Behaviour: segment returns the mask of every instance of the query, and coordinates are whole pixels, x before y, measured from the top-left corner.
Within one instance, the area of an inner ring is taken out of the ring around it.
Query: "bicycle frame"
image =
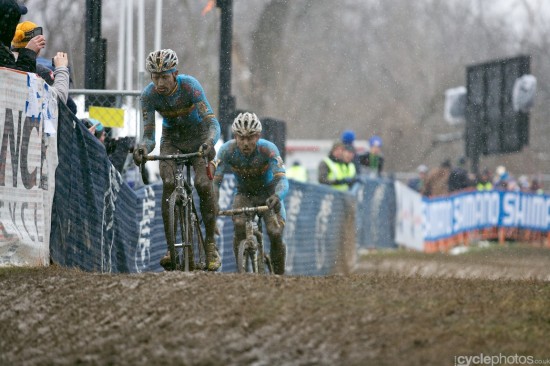
[[[174,171],[175,181],[175,187],[169,198],[169,213],[168,224],[170,228],[173,228],[166,239],[169,248],[172,270],[179,269],[183,271],[190,271],[194,269],[206,269],[206,258],[204,244],[204,238],[201,229],[193,196],[193,187],[191,184],[191,172],[192,158],[203,157],[202,146],[198,153],[163,155],[148,155],[143,157],[142,170],[146,161],[174,161],[176,166]],[[195,259],[194,250],[198,248],[198,256],[199,262],[195,265]],[[177,243],[178,237],[178,230],[181,236],[181,242]]]
[[[229,216],[242,215],[246,218],[245,225],[246,236],[239,244],[236,255],[237,269],[238,273],[246,272],[251,266],[251,272],[256,273],[265,273],[265,269],[264,265],[267,265],[270,273],[273,273],[270,258],[265,254],[263,244],[262,222],[261,214],[269,210],[268,206],[258,206],[256,207],[246,207],[219,211],[218,215],[223,216]]]

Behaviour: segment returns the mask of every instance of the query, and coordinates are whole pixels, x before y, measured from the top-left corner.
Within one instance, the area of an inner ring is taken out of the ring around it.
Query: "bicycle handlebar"
[[[196,153],[180,154],[158,155],[146,155],[142,158],[147,161],[153,161],[160,160],[158,161],[169,160],[188,160],[195,157],[200,157],[202,156],[202,152],[198,152]]]
[[[259,206],[255,207],[245,207],[236,209],[220,210],[218,213],[219,216],[231,216],[248,213],[263,213],[268,211],[270,207],[266,206]]]
[[[193,153],[179,154],[157,155],[143,155],[143,151],[141,148],[139,151],[143,156],[143,160],[149,161],[164,160],[187,160],[191,159],[195,157],[201,157],[205,156],[203,150],[207,148],[207,144],[202,144],[198,151]]]
[[[204,150],[209,146],[205,143],[200,146],[199,151],[193,153],[181,154],[157,155],[145,155],[143,149],[139,149],[139,152],[142,156],[142,161],[140,165],[140,170],[144,183],[146,180],[145,162],[149,161],[159,161],[174,160],[185,161],[187,162],[193,158],[197,157],[202,158],[202,157],[207,158],[204,152]],[[207,163],[206,168],[206,174],[211,181],[213,177]]]

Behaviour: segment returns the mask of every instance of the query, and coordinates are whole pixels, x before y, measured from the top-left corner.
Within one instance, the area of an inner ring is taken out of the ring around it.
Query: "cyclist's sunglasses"
[[[43,34],[43,30],[42,27],[37,27],[33,29],[32,30],[25,32],[25,40],[28,41],[36,36],[41,35]]]

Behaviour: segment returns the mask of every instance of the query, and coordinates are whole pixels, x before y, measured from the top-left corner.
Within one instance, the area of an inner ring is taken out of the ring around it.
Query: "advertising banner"
[[[0,135],[2,136],[0,152],[0,265],[49,265],[49,246],[52,200],[55,187],[55,171],[57,164],[57,143],[56,139],[57,117],[57,101],[44,82],[35,75],[8,69],[0,68],[0,85],[9,85],[9,88],[0,88]]]
[[[424,236],[423,229],[424,225],[422,213],[422,196],[417,192],[397,180],[395,183],[396,205],[395,234],[395,242],[400,245],[408,248],[420,251],[424,250]]]
[[[466,192],[446,197],[427,199],[423,199],[424,241],[433,241],[448,238],[461,233],[493,227],[503,227],[523,229],[545,232],[550,231],[550,197],[546,195],[521,192],[503,191],[478,191]]]
[[[377,248],[395,248],[395,228],[396,202],[394,182],[388,179],[383,179],[362,177],[359,183],[355,184],[351,192],[352,192],[357,203],[356,228],[357,244],[357,248],[360,252]]]

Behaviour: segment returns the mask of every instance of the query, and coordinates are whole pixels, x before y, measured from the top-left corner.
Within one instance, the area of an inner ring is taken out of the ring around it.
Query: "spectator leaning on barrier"
[[[347,191],[356,181],[356,173],[355,166],[351,161],[353,154],[350,150],[351,149],[341,142],[337,142],[333,145],[330,154],[320,162],[318,172],[318,179],[319,183],[329,185],[333,188],[342,191]]]
[[[345,145],[350,147],[353,148],[354,156],[353,162],[355,166],[355,167],[357,174],[360,170],[359,154],[357,154],[357,151],[354,144],[356,137],[355,132],[351,130],[346,130],[342,133],[341,137],[341,140],[344,144]]]
[[[425,184],[423,189],[421,193],[427,196],[436,196],[447,195],[449,192],[449,178],[451,170],[452,165],[450,160],[446,158],[439,167],[434,168],[428,172]]]
[[[517,182],[519,187],[520,191],[525,192],[530,192],[530,183],[529,178],[525,175],[520,175]]]
[[[493,189],[493,185],[491,179],[491,174],[489,169],[485,168],[478,177],[476,183],[476,189],[479,191],[491,190]]]
[[[356,155],[356,151],[354,147],[350,145],[345,145],[342,155],[343,164],[345,165],[346,174],[349,181],[348,183],[349,189],[357,180],[357,172],[355,163],[354,163]]]
[[[417,167],[417,172],[418,176],[409,180],[407,184],[409,188],[411,188],[418,192],[421,192],[424,186],[427,172],[428,172],[428,168],[426,165],[422,164]]]
[[[0,0],[0,66],[19,70],[27,72],[36,72],[36,58],[41,49],[45,47],[46,43],[45,37],[38,32],[34,26],[32,30],[27,31],[23,28],[18,29],[18,24],[22,14],[27,14],[27,7],[20,5],[14,0]],[[14,38],[22,40],[26,40],[27,44],[21,49],[17,58],[11,50],[10,46]]]
[[[369,140],[369,151],[359,156],[359,162],[362,167],[366,168],[366,172],[368,176],[375,177],[379,177],[383,171],[384,159],[382,152],[382,146],[383,146],[381,137],[374,135]]]
[[[37,73],[46,83],[52,87],[51,89],[54,90],[57,96],[61,102],[68,105],[69,95],[69,79],[68,58],[66,53],[58,52],[54,58],[55,68],[55,72],[41,64],[37,64]]]
[[[469,177],[468,172],[465,168],[466,164],[466,157],[460,157],[457,162],[457,165],[452,169],[450,174],[448,183],[449,187],[449,192],[453,192],[463,190],[472,186]]]
[[[68,58],[66,53],[58,52],[54,58],[55,69],[53,72],[51,69],[40,64],[37,64],[37,73],[46,83],[54,88],[60,101],[64,102],[71,112],[76,115],[77,113],[77,105],[68,93],[69,92],[70,76],[68,65]]]
[[[500,190],[508,190],[509,183],[511,178],[505,166],[501,165],[497,167],[495,171],[495,175],[493,181],[494,188]]]
[[[91,118],[84,118],[86,119],[82,119],[82,121],[90,133],[91,133],[103,144],[104,144],[106,135],[104,126],[101,123],[101,122],[95,119]]]
[[[46,83],[52,87],[60,101],[68,106],[71,111],[76,115],[76,105],[72,99],[68,96],[69,90],[70,76],[68,67],[69,63],[67,54],[63,52],[57,52],[52,61],[54,70],[38,63],[36,65],[36,72]],[[30,39],[26,34],[42,33],[41,28],[34,23],[29,21],[25,21],[17,25],[16,33],[11,43],[12,50],[17,58],[29,43]],[[41,31],[36,32],[37,28]]]
[[[287,168],[286,175],[288,179],[292,179],[299,182],[307,182],[308,180],[308,174],[306,168],[298,161],[294,161],[294,162],[291,167]]]
[[[530,186],[530,192],[533,193],[540,195],[544,194],[544,190],[539,181],[537,178],[532,178]]]

